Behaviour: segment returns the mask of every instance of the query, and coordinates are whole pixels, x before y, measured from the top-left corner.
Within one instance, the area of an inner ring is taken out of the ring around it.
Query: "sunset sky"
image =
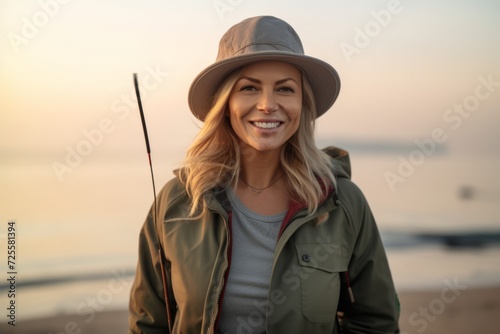
[[[393,140],[411,140],[428,135],[434,127],[447,125],[443,118],[444,111],[474,93],[479,77],[492,76],[494,81],[500,82],[500,3],[492,0],[428,1],[319,1],[244,1],[215,0],[193,1],[116,1],[42,0],[38,1],[1,1],[0,81],[2,141],[0,151],[17,154],[44,153],[55,159],[60,158],[66,145],[74,145],[81,139],[81,131],[97,126],[103,117],[111,117],[116,127],[99,150],[110,152],[136,145],[137,136],[130,134],[137,129],[135,121],[119,112],[114,101],[131,90],[131,72],[138,72],[140,77],[148,76],[148,69],[163,73],[157,86],[146,99],[146,106],[156,146],[175,138],[176,144],[189,142],[196,129],[186,103],[187,88],[195,75],[214,60],[219,38],[231,25],[249,16],[269,14],[285,19],[298,31],[308,54],[324,59],[339,71],[343,85],[338,103],[318,122],[319,134],[358,138],[384,137]],[[468,136],[495,134],[500,114],[492,112],[500,99],[500,93],[484,101],[453,137],[464,142]],[[479,140],[486,148],[491,140]],[[359,31],[369,33],[363,38]]]
[[[118,176],[121,165],[144,163],[144,143],[132,86],[132,73],[137,72],[141,82],[144,106],[160,184],[170,177],[174,162],[179,161],[200,126],[187,107],[187,92],[192,79],[215,59],[219,39],[229,27],[247,17],[266,14],[279,17],[290,23],[300,35],[307,54],[327,61],[337,69],[343,82],[340,97],[331,110],[318,120],[317,137],[350,142],[389,142],[417,148],[415,141],[433,140],[434,130],[439,129],[442,143],[448,151],[458,155],[499,155],[500,91],[500,2],[492,0],[310,1],[248,1],[244,0],[150,1],[45,0],[33,1],[7,0],[0,3],[0,160],[2,193],[0,197],[2,220],[23,217],[26,199],[37,205],[32,191],[47,192],[55,196],[44,208],[79,193],[76,182],[92,184],[100,168]],[[151,200],[146,197],[141,203],[142,207]],[[98,179],[103,188],[109,186]]]

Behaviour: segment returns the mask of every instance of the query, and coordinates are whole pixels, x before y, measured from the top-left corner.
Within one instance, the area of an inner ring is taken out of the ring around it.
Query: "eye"
[[[294,93],[295,91],[292,87],[286,86],[278,88],[278,91],[281,92],[290,93]]]
[[[241,91],[255,91],[258,89],[254,86],[250,85],[245,85],[241,87],[240,90]]]

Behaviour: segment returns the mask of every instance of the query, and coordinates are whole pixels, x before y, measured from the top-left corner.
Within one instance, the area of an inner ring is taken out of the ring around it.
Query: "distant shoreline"
[[[386,250],[406,249],[424,247],[431,245],[440,245],[450,250],[473,250],[482,249],[488,247],[496,247],[500,246],[500,230],[455,231],[441,232],[427,232],[423,231],[417,232],[404,232],[388,230],[382,230],[381,234]],[[89,273],[71,273],[56,275],[48,275],[45,277],[29,278],[20,280],[16,283],[18,288],[34,288],[49,285],[62,284],[78,282],[86,282],[103,280],[112,278],[116,275],[109,271],[98,271]],[[130,268],[121,270],[120,276],[129,278],[135,276],[135,266]],[[0,282],[0,293],[4,292],[10,286],[5,282]]]
[[[500,285],[496,287],[452,290],[404,291],[399,293],[401,304],[401,310],[400,325],[402,333],[411,334],[415,333],[438,334],[448,333],[461,334],[479,333],[484,334],[496,334],[500,325]],[[57,333],[64,332],[66,326],[73,326],[73,330],[81,329],[80,334],[95,334],[126,333],[128,329],[128,311],[125,309],[97,312],[92,320],[77,315],[65,314],[49,317],[23,320],[21,314],[14,330],[4,323],[0,324],[0,332],[22,334]]]
[[[466,249],[472,249],[473,250],[491,246],[495,247],[500,246],[500,230],[496,229],[486,230],[453,231],[441,232],[422,231],[408,232],[395,231],[386,229],[381,231],[381,235],[386,249],[389,250],[394,249],[423,247],[431,245],[441,245],[451,250]],[[17,287],[21,288],[30,287],[38,287],[46,285],[62,284],[75,282],[104,280],[114,277],[113,273],[106,271],[99,271],[90,273],[80,273],[74,274],[70,273],[63,275],[42,277],[30,279],[24,279],[17,282]],[[120,272],[121,277],[133,277],[135,274],[135,267],[131,267]],[[4,290],[8,289],[9,285],[1,281],[0,286],[0,293]]]
[[[115,277],[114,273],[107,271],[97,271],[99,272],[87,273],[70,274],[55,276],[50,276],[33,279],[26,279],[18,281],[16,284],[18,288],[37,287],[49,285],[61,284],[77,282],[86,282],[103,280],[108,279]],[[135,274],[135,269],[130,268],[130,269],[121,271],[120,274],[122,278],[133,277]],[[0,286],[0,293],[4,290],[8,289],[8,285],[2,283]]]

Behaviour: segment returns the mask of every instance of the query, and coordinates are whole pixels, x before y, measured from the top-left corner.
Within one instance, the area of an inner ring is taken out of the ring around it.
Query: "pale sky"
[[[338,103],[318,123],[319,134],[358,138],[384,137],[395,140],[411,140],[442,124],[444,111],[474,92],[478,78],[492,76],[496,82],[500,81],[500,26],[498,19],[500,4],[494,1],[359,1],[354,4],[350,1],[290,1],[201,0],[195,1],[73,1],[42,0],[38,1],[1,1],[0,81],[2,139],[0,146],[1,151],[44,151],[56,157],[64,150],[64,146],[78,142],[81,130],[95,126],[104,117],[116,116],[112,103],[131,88],[131,72],[138,72],[140,77],[148,75],[148,68],[165,73],[146,101],[152,136],[159,132],[156,144],[176,138],[176,142],[188,143],[196,131],[186,101],[187,89],[194,76],[214,60],[219,37],[233,24],[249,16],[268,14],[280,17],[292,24],[301,37],[307,53],[328,61],[339,71],[343,85]],[[496,134],[493,124],[499,124],[499,114],[492,111],[499,106],[500,94],[492,94],[466,122],[457,137],[463,138],[475,134]],[[126,122],[115,120],[116,128],[104,150],[125,149],[136,142],[136,136],[130,136],[136,124],[127,117]],[[361,38],[359,31],[369,32],[373,37]]]
[[[0,150],[1,186],[20,198],[15,201],[4,193],[0,201],[12,218],[20,216],[21,200],[31,188],[60,190],[57,200],[67,197],[65,190],[75,180],[86,180],[86,168],[105,166],[112,159],[120,164],[141,163],[144,156],[144,142],[133,91],[132,73],[137,72],[142,83],[144,105],[160,184],[172,175],[160,168],[172,169],[171,159],[179,160],[196,133],[198,124],[187,107],[187,92],[192,79],[215,59],[219,39],[230,26],[250,16],[267,14],[279,17],[290,23],[300,35],[307,54],[327,61],[337,69],[343,82],[340,97],[330,111],[318,120],[317,137],[341,138],[348,141],[387,141],[412,145],[414,141],[430,138],[434,129],[442,129],[448,140],[443,144],[459,155],[475,154],[498,155],[500,115],[500,2],[492,0],[310,1],[249,1],[245,0],[149,1],[46,0],[32,1],[2,0],[0,8]],[[54,162],[67,166],[68,152],[80,149],[88,154],[67,173],[54,171]],[[465,103],[470,111],[457,112],[453,106]],[[84,143],[94,140],[90,147]],[[23,174],[21,166],[29,171]]]

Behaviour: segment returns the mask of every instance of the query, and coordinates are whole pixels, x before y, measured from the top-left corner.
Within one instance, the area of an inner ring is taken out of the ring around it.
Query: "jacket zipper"
[[[227,259],[223,274],[217,286],[218,294],[214,308],[212,312],[211,323],[209,331],[214,334],[219,320],[219,315],[221,306],[220,303],[225,287],[225,281],[227,281],[231,259],[231,230],[230,226],[231,216],[231,212],[228,212],[228,220],[226,220],[221,212],[217,210],[211,210],[220,215],[224,221],[227,233],[228,244],[226,253]],[[287,220],[286,225],[283,227],[278,236],[277,242],[281,239],[282,233],[283,235],[285,229],[289,226],[292,221],[298,217],[301,212],[303,212],[303,208],[297,208]],[[333,195],[335,198],[335,190],[327,195],[322,203],[324,203]],[[338,205],[337,199],[334,203]],[[272,270],[274,272],[274,262]],[[308,220],[304,221],[305,224]],[[278,258],[276,256],[275,260]]]
[[[212,313],[211,320],[211,324],[208,330],[212,333],[215,334],[216,329],[219,319],[219,315],[221,307],[221,298],[223,294],[225,287],[225,283],[227,280],[231,259],[231,239],[230,226],[231,214],[230,212],[227,221],[222,214],[218,211],[214,211],[218,214],[223,218],[225,224],[228,243],[226,252],[227,260],[224,267],[223,272],[224,272],[219,281],[217,285],[216,290],[218,290],[218,294],[216,300]]]

